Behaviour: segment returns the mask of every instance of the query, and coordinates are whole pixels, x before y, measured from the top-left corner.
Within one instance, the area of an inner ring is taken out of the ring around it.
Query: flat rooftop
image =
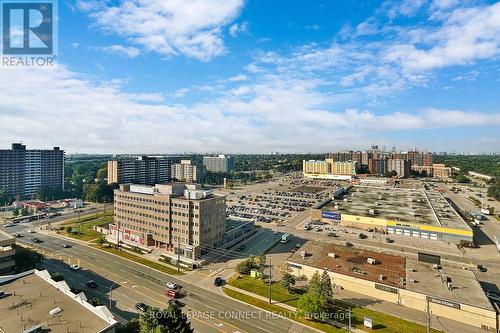
[[[406,276],[406,258],[375,252],[361,250],[354,247],[347,247],[319,242],[311,241],[307,241],[301,248],[288,258],[288,262],[314,267],[320,269],[325,269],[337,273],[396,287],[405,288],[401,282]],[[377,264],[369,264],[367,261],[368,258],[376,259]],[[306,251],[307,254],[303,259],[301,251]],[[330,257],[328,253],[334,253],[336,257]],[[380,275],[384,276],[383,280],[380,280]]]
[[[337,211],[345,214],[371,217],[420,224],[448,227],[465,230],[470,230],[470,228],[439,192],[432,190],[426,190],[422,187],[418,188],[399,188],[392,186],[354,186],[341,198],[332,200],[329,204],[325,205],[321,210],[328,211]],[[374,215],[371,215],[370,210],[374,210]]]
[[[466,304],[484,309],[493,310],[493,307],[472,271],[455,268],[447,267],[439,269],[433,269],[432,264],[425,263],[412,259],[407,259],[407,269],[406,273],[407,277],[406,289],[412,291],[428,295],[455,303]],[[448,290],[447,281],[451,281],[452,290]]]
[[[112,325],[79,303],[78,299],[73,299],[68,295],[59,290],[44,279],[36,274],[33,273],[28,275],[0,284],[0,289],[5,292],[5,296],[0,299],[0,327],[6,332],[22,332],[27,329],[37,325],[42,325],[42,329],[55,333],[65,333],[70,332],[93,333],[100,331]],[[49,313],[52,309],[60,307],[63,311],[53,317]]]
[[[14,239],[14,237],[7,233],[1,230],[0,231],[0,242],[6,241],[10,241],[8,243],[12,242]]]

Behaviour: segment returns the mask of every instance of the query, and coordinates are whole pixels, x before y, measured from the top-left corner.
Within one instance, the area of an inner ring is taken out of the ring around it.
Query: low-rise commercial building
[[[407,188],[398,188],[387,186],[355,186],[348,189],[341,197],[332,199],[311,211],[311,218],[327,223],[362,229],[371,229],[380,232],[434,240],[441,240],[448,241],[458,244],[474,241],[473,230],[439,192],[422,188],[417,189]]]
[[[498,329],[497,314],[476,278],[473,272],[449,267],[443,268],[437,268],[431,264],[396,256],[313,241],[309,241],[305,244],[287,260],[288,270],[293,276],[304,276],[309,279],[317,272],[321,274],[326,271],[329,275],[334,286],[370,297],[425,312],[429,309],[433,315],[452,320],[489,331],[494,333]]]
[[[3,293],[0,299],[0,331],[7,332],[41,332],[64,333],[71,332],[94,333],[113,333],[117,324],[115,318],[105,306],[94,306],[89,303],[84,293],[74,294],[65,281],[55,282],[47,271],[32,270],[16,275],[0,276],[0,288]]]
[[[166,255],[178,256],[187,261],[195,261],[203,254],[222,245],[226,228],[226,200],[225,196],[214,194],[209,190],[205,190],[196,184],[171,183],[169,184],[158,184],[154,186],[122,184],[114,193],[114,217],[115,225],[110,228],[113,237],[135,242],[143,246],[152,246],[162,249]]]
[[[15,243],[15,238],[8,234],[0,230],[0,275],[4,275],[13,274],[15,269],[15,251],[14,247]]]

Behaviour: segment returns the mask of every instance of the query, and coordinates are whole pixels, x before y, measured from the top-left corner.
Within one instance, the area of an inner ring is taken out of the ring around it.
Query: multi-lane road
[[[188,283],[186,278],[177,276],[173,277],[139,264],[80,243],[40,233],[27,235],[26,231],[31,228],[30,224],[26,224],[8,228],[9,233],[24,232],[25,236],[17,239],[19,243],[35,247],[40,251],[45,251],[44,266],[49,269],[63,273],[70,286],[76,288],[84,288],[89,299],[97,297],[108,306],[111,299],[111,310],[118,320],[127,320],[137,316],[136,303],[141,302],[154,306],[165,307],[169,299],[163,295],[166,281],[172,281],[183,286],[182,291],[184,297],[180,300],[186,304],[185,310],[188,314],[194,328],[200,332],[222,332],[226,333],[261,332],[281,333],[286,332],[316,332],[311,329],[284,318],[274,316],[268,313],[223,295],[216,287],[197,284]],[[89,280],[95,280],[98,285],[98,289],[90,289],[84,285]],[[78,272],[72,271],[68,265],[80,263],[82,270]],[[43,243],[33,244],[30,239],[36,235]],[[73,246],[67,249],[61,246],[66,242]]]

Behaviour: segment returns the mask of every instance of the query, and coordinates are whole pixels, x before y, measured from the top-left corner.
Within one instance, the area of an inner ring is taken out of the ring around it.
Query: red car
[[[176,299],[178,296],[178,292],[174,290],[166,290],[164,294],[166,296],[172,299]]]

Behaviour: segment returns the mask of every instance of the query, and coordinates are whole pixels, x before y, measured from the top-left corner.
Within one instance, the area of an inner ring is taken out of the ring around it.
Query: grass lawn
[[[258,307],[271,312],[304,324],[315,328],[328,333],[335,333],[344,332],[346,330],[335,327],[335,326],[323,323],[309,321],[304,318],[299,316],[294,313],[276,305],[273,305],[255,298],[239,292],[230,289],[224,288],[223,290],[225,294],[233,298],[240,300],[244,302]]]
[[[373,331],[384,333],[426,333],[427,330],[425,326],[366,308],[355,305],[351,305],[341,301],[335,301],[330,313],[338,313],[337,320],[347,324],[349,319],[345,316],[350,306],[352,311],[352,325],[360,329],[364,328],[363,320],[365,316],[371,317],[373,321],[374,325]],[[261,296],[268,297],[269,289],[268,284],[264,281],[259,279],[255,279],[249,276],[241,276],[239,279],[234,276],[227,282],[233,286],[254,293]],[[295,307],[301,295],[305,291],[298,289],[294,289],[289,293],[278,283],[272,284],[272,300]],[[432,330],[432,332],[441,332],[437,330]],[[340,318],[345,318],[345,320],[340,320]]]
[[[61,233],[66,236],[77,239],[85,241],[89,241],[97,238],[101,235],[99,233],[93,230],[93,226],[100,226],[108,224],[113,222],[113,211],[109,210],[104,213],[100,213],[94,214],[85,215],[80,217],[80,234],[67,233],[66,229],[59,231]],[[59,225],[65,227],[70,227],[74,230],[78,230],[78,218],[67,220]]]
[[[166,266],[148,259],[143,258],[137,255],[122,251],[120,251],[112,247],[102,247],[98,245],[95,245],[95,248],[108,252],[144,265],[170,275],[182,275],[185,273],[179,272],[175,269]]]

